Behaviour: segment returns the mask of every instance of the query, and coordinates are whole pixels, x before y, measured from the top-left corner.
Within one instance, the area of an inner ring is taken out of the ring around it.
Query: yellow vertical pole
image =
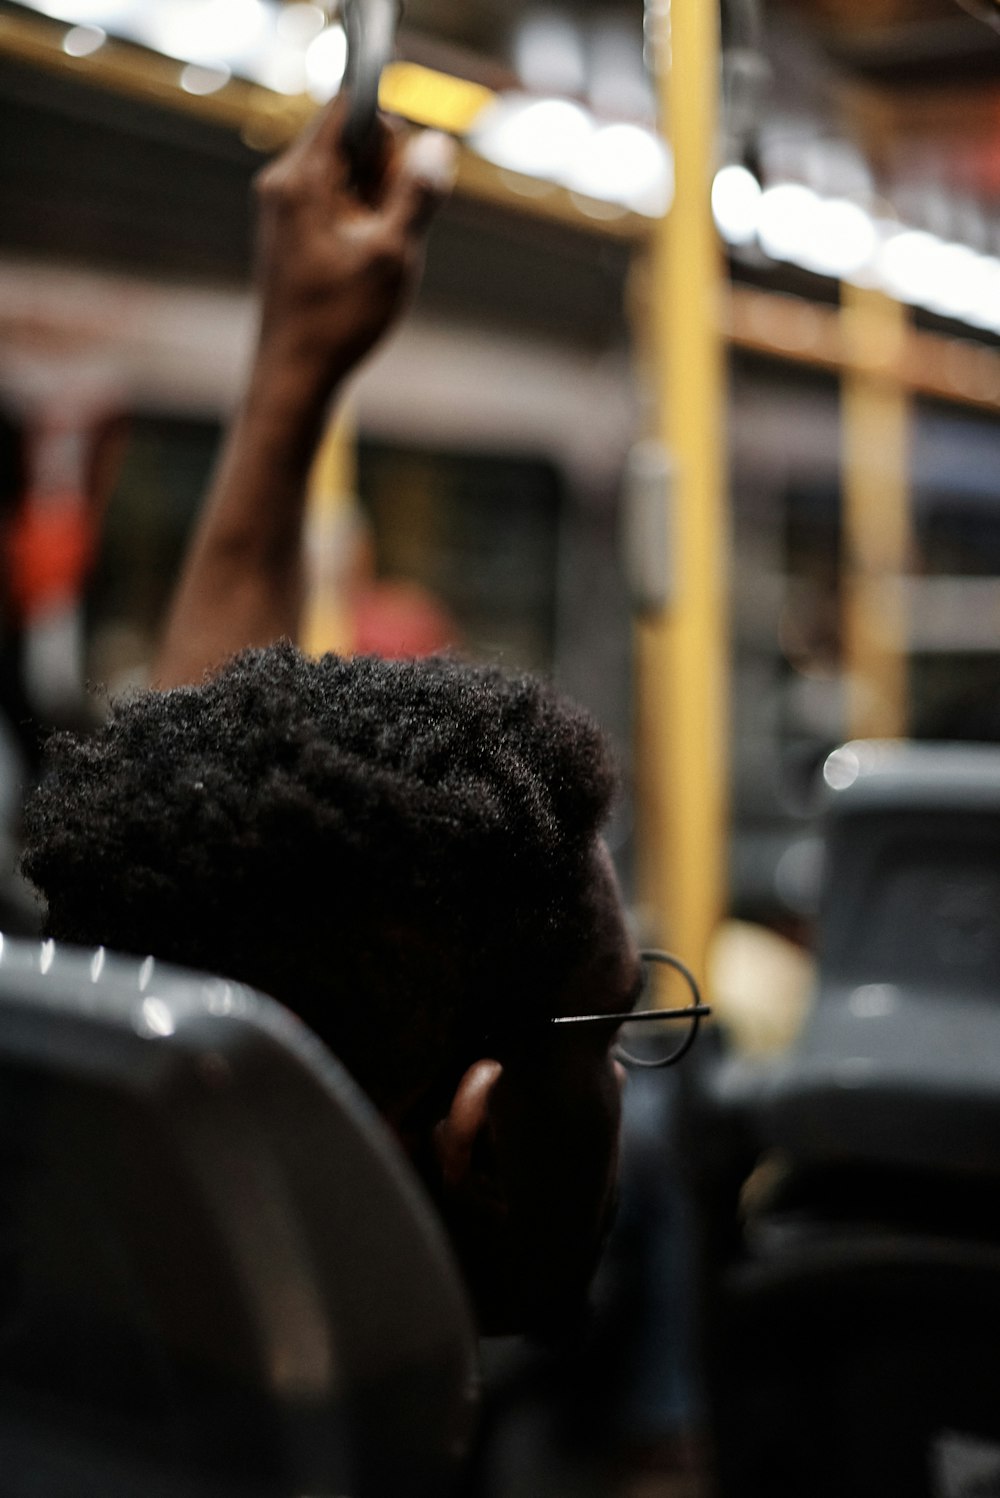
[[[642,784],[640,872],[655,928],[704,976],[708,944],[722,914],[725,900],[728,763],[727,523],[725,510],[724,365],[720,326],[721,258],[711,212],[711,188],[716,162],[720,53],[718,5],[701,0],[662,2],[651,11],[661,122],[673,152],[675,185],[672,208],[655,229],[651,251],[649,342],[656,431],[669,453],[674,480],[668,503],[669,588],[666,608],[637,626],[639,761]]]
[[[350,564],[351,522],[356,484],[355,429],[350,408],[342,408],[329,425],[320,444],[310,472],[305,527],[307,560],[306,591],[301,630],[301,648],[308,654],[317,655],[330,651],[346,655],[354,647],[348,600],[345,595],[346,571]]]
[[[841,314],[845,359],[841,406],[843,518],[843,662],[847,692],[847,726],[851,737],[892,737],[906,734],[908,714],[908,626],[905,583],[910,566],[911,536],[909,465],[910,398],[899,377],[907,327],[905,308],[880,292],[844,285]]]

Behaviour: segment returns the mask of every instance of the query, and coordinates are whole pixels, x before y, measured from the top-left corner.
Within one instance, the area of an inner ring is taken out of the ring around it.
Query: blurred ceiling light
[[[484,113],[474,129],[472,143],[480,155],[506,170],[560,182],[596,129],[584,108],[565,100],[551,99],[531,101],[521,96],[508,95]]]
[[[982,255],[967,244],[944,243],[939,251],[939,281],[933,289],[933,300],[925,304],[931,312],[979,327],[993,327],[997,311],[997,273],[1000,269],[992,255]]]
[[[227,84],[231,76],[229,68],[225,66],[208,66],[189,62],[182,70],[180,77],[180,85],[185,92],[197,96],[206,96],[216,92]]]
[[[241,54],[258,46],[263,42],[274,18],[271,8],[261,0],[209,0],[200,7],[199,29],[204,50],[220,58]]]
[[[730,242],[749,243],[751,217],[756,210],[757,232],[762,249],[772,258],[787,261],[821,275],[844,279],[857,278],[869,269],[879,245],[878,229],[869,214],[859,205],[843,198],[824,198],[801,184],[781,183],[764,191],[755,205],[751,185],[735,177],[722,194],[724,213],[728,207],[727,194],[732,193],[734,228],[739,228],[742,238]]]
[[[71,57],[86,57],[98,50],[107,41],[107,32],[99,26],[87,24],[73,26],[63,38],[62,47],[64,52]]]
[[[761,246],[770,257],[790,262],[822,275],[877,285],[895,299],[984,328],[1000,328],[1000,261],[978,253],[969,246],[945,241],[926,231],[900,227],[880,228],[862,207],[845,199],[825,199],[801,185],[785,183],[763,192],[758,205],[758,233]],[[741,178],[732,177],[733,202],[742,208],[738,193],[746,193],[747,204],[742,222],[734,211],[732,229],[723,227],[724,236],[732,242],[748,243],[753,191]],[[727,184],[723,191],[718,180],[713,191],[713,208],[722,228],[729,205]],[[732,230],[738,229],[743,237],[735,240]],[[727,173],[742,169],[724,168]]]
[[[820,199],[813,230],[809,237],[806,257],[802,262],[806,268],[822,274],[849,280],[858,276],[869,267],[878,247],[878,231],[869,214],[858,205],[843,198]]]
[[[1000,260],[988,255],[981,255],[977,269],[966,315],[966,321],[981,329],[1000,331]]]
[[[905,229],[891,235],[883,244],[877,262],[878,279],[883,288],[891,295],[904,302],[925,306],[934,299],[940,278],[939,263],[942,242],[934,235],[922,230]]]
[[[244,66],[247,74],[265,87],[283,95],[292,96],[306,92],[307,78],[305,51],[302,47],[289,44],[280,40],[263,50]]]
[[[280,40],[292,46],[304,48],[324,30],[326,23],[326,14],[319,5],[308,3],[291,3],[282,7],[276,22],[276,31]]]
[[[150,45],[168,56],[204,65],[231,64],[263,43],[274,17],[273,10],[262,0],[159,0],[156,5],[145,8],[142,17],[142,33]]]
[[[719,232],[728,243],[741,246],[751,244],[756,237],[759,209],[762,193],[756,177],[744,165],[730,164],[723,167],[717,172],[713,183],[711,199],[713,215]]]
[[[579,94],[583,92],[586,82],[586,66],[582,36],[579,25],[571,14],[554,10],[538,10],[528,15],[518,24],[514,39],[513,54],[514,67],[524,87],[538,93]]]
[[[202,9],[197,0],[159,0],[159,4],[148,6],[138,21],[138,34],[145,43],[165,55],[183,61],[201,61],[206,59],[206,50],[202,43],[201,17]]]
[[[327,27],[309,43],[305,58],[306,76],[308,93],[320,104],[337,94],[343,79],[347,57],[347,46],[346,35],[342,26],[336,23]]]
[[[673,189],[672,161],[662,141],[650,131],[634,124],[618,123],[599,128],[588,138],[562,178],[563,184],[576,193],[613,203],[651,217],[661,216],[669,208]]]
[[[966,321],[979,293],[979,283],[982,257],[969,246],[951,242],[942,242],[937,257],[937,281],[931,288],[932,299],[926,303],[929,309],[943,316]]]
[[[33,8],[49,16],[71,25],[92,26],[113,31],[118,23],[137,10],[139,0],[33,0]]]
[[[808,256],[817,231],[821,205],[819,197],[810,189],[799,184],[780,183],[763,191],[758,208],[758,235],[762,249],[773,259],[802,263],[803,256]]]

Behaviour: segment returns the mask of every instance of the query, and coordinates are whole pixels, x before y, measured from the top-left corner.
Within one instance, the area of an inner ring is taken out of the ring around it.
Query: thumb
[[[419,232],[427,227],[435,211],[451,191],[457,172],[457,145],[451,137],[440,132],[427,130],[412,136],[403,149],[400,165],[387,195],[386,211],[406,230]]]

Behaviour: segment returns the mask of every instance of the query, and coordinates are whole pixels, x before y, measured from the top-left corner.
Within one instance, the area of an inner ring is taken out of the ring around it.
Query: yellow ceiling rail
[[[854,367],[858,355],[852,341],[844,337],[844,323],[838,308],[817,304],[802,297],[732,285],[722,301],[722,327],[731,345],[778,360],[826,370],[837,376]],[[906,316],[900,340],[893,345],[890,364],[884,372],[910,393],[987,411],[1000,411],[1000,349],[972,338],[915,330]]]
[[[380,82],[379,98],[382,108],[417,125],[440,130],[459,136],[464,135],[483,111],[496,97],[493,91],[483,85],[407,61],[391,62],[385,69]]]

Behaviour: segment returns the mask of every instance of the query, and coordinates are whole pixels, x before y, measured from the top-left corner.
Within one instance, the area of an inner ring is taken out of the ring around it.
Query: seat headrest
[[[66,1491],[66,1473],[87,1473],[75,1489],[130,1494],[441,1494],[470,1440],[476,1397],[475,1338],[462,1284],[440,1224],[411,1168],[366,1097],[313,1035],[277,1003],[234,982],[109,953],[0,939],[0,1454],[7,1498],[53,1491]]]

